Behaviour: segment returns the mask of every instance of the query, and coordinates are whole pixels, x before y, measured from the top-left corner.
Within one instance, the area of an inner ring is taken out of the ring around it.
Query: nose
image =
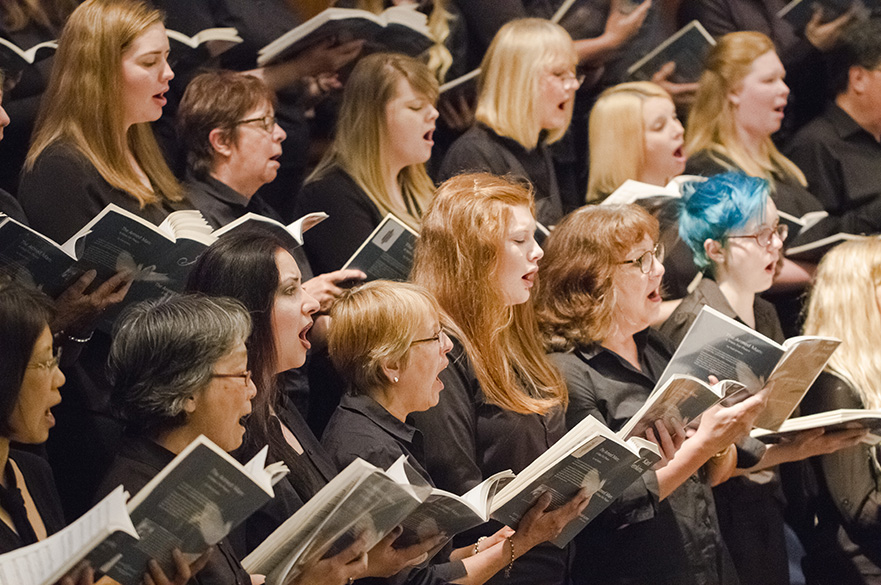
[[[775,250],[779,250],[783,248],[784,241],[778,231],[773,231],[770,241],[771,248]]]
[[[253,378],[249,379],[247,384],[248,394],[248,401],[253,400],[257,394],[257,390],[256,385]]]
[[[0,130],[7,126],[11,121],[5,109],[0,104]]]
[[[273,139],[280,143],[286,139],[287,135],[283,128],[276,122],[273,128]]]
[[[174,73],[167,59],[164,61],[165,65],[162,74],[162,80],[166,82],[174,78]]]
[[[62,400],[61,394],[59,388],[63,386],[66,381],[66,377],[60,369],[56,367],[53,375],[52,384],[53,398],[51,406],[59,404]]]
[[[433,105],[432,104],[429,108],[428,117],[427,116],[428,121],[433,121],[437,120],[439,116],[439,112],[437,108]]]
[[[319,302],[312,296],[304,290],[303,291],[304,298],[302,306],[302,311],[304,315],[312,315],[318,311],[320,307]]]
[[[453,347],[453,344],[450,338],[445,331],[442,330],[440,335],[441,347],[441,352],[444,356],[449,353]]]
[[[680,120],[675,119],[673,125],[672,123],[673,133],[675,138],[681,138],[684,134],[684,128]]]
[[[536,262],[542,258],[544,254],[543,250],[537,242],[533,238],[533,243],[534,245],[527,259],[531,262]]]
[[[652,267],[650,272],[652,277],[662,278],[665,273],[665,268],[662,262],[658,260],[655,256],[652,256]]]

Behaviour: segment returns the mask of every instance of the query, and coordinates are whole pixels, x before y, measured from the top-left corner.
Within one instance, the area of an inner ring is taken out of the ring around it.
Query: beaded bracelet
[[[511,570],[512,570],[515,559],[515,551],[514,544],[512,536],[508,536],[506,539],[510,546],[510,559],[509,563],[505,569],[504,575],[506,579],[510,577]]]
[[[483,541],[487,539],[487,536],[482,536],[480,537],[479,537],[475,544],[473,548],[473,555],[476,555],[480,553],[480,546]]]

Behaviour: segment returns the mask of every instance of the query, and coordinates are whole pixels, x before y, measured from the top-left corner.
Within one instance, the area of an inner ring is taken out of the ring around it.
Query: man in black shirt
[[[873,19],[853,24],[844,34],[840,51],[841,59],[837,96],[822,115],[795,135],[786,153],[801,168],[808,181],[808,188],[821,202],[830,215],[839,215],[856,210],[862,219],[862,230],[869,233],[881,232],[881,19]]]

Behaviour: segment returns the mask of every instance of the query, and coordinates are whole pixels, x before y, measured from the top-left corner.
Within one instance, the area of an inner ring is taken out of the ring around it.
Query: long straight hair
[[[844,378],[854,387],[866,409],[881,409],[881,360],[876,341],[881,335],[881,309],[876,291],[881,284],[881,240],[877,237],[865,237],[838,245],[826,254],[819,264],[810,295],[804,329],[806,335],[832,336],[841,339],[842,343],[833,354],[827,366],[828,370]]]
[[[127,132],[123,132],[122,57],[133,42],[151,26],[163,24],[162,14],[137,0],[86,0],[70,17],[62,33],[49,82],[37,120],[33,139],[25,164],[25,171],[32,170],[40,154],[52,144],[62,142],[69,143],[82,153],[109,184],[130,194],[143,206],[159,203],[163,198],[177,202],[183,198],[181,188],[168,166],[155,139],[149,123],[133,124]],[[130,151],[152,184],[145,187],[126,155]]]
[[[383,172],[386,158],[386,147],[395,137],[389,135],[386,122],[386,105],[395,98],[398,81],[406,80],[414,91],[434,103],[438,96],[438,83],[426,66],[414,59],[400,54],[378,53],[362,58],[347,81],[338,118],[336,135],[332,144],[306,182],[316,181],[335,168],[339,168],[348,174],[383,214],[392,213],[418,231],[421,216],[434,190],[434,184],[426,172],[424,164],[406,166],[397,176],[404,200],[404,207],[393,200],[386,189]]]
[[[758,158],[748,153],[740,142],[735,125],[733,106],[729,98],[729,93],[738,90],[756,58],[775,50],[772,40],[760,32],[744,31],[725,34],[708,54],[705,70],[700,79],[698,92],[689,116],[685,136],[685,149],[690,156],[703,150],[725,167],[769,180],[773,184],[776,175],[790,176],[806,187],[806,177],[799,168],[776,148],[770,136],[763,141]],[[733,169],[726,159],[734,163],[737,167]]]
[[[277,405],[278,395],[276,346],[272,321],[272,314],[279,282],[279,275],[275,255],[279,249],[286,250],[286,244],[276,236],[263,230],[245,230],[223,236],[202,254],[190,272],[186,288],[187,292],[197,292],[212,296],[226,296],[240,301],[250,312],[252,323],[251,333],[247,341],[248,353],[248,365],[258,391],[253,403],[252,423],[248,427],[257,429],[264,439],[269,436],[268,427],[271,414]]]
[[[568,403],[565,382],[547,357],[543,348],[531,301],[509,307],[497,285],[499,266],[513,207],[526,206],[534,213],[534,198],[526,188],[492,175],[480,173],[459,175],[441,185],[423,219],[422,231],[416,249],[412,280],[432,292],[441,306],[460,329],[462,344],[474,368],[477,379],[488,402],[518,413],[547,413],[551,408]]]

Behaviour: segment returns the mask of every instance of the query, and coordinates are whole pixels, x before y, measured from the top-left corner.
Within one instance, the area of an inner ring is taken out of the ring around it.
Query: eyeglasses
[[[444,328],[442,327],[437,334],[433,336],[428,338],[418,339],[411,342],[411,346],[415,344],[422,343],[435,342],[439,342],[443,336],[448,338],[449,336]]]
[[[663,263],[665,256],[665,249],[662,243],[657,243],[652,250],[647,251],[635,259],[619,262],[619,264],[636,264],[644,275],[651,272],[654,262]]]
[[[261,117],[242,120],[235,123],[236,127],[238,125],[247,124],[251,123],[258,122],[262,129],[269,133],[273,131],[277,122],[276,123],[276,118],[273,114]]]
[[[567,71],[565,72],[554,72],[550,73],[562,83],[564,90],[579,90],[585,79],[585,74],[574,74],[571,72]]]
[[[60,347],[53,349],[53,356],[51,359],[39,362],[28,363],[26,367],[30,369],[50,370],[59,367],[62,351]]]
[[[252,373],[248,370],[244,371],[244,372],[236,374],[228,374],[212,373],[212,378],[243,378],[245,386],[249,385],[252,379],[251,377]]]
[[[788,238],[788,224],[780,224],[779,222],[772,227],[766,226],[754,234],[742,235],[729,235],[728,238],[751,238],[755,239],[758,245],[764,248],[768,247],[771,243],[774,235],[777,235],[782,244]]]

